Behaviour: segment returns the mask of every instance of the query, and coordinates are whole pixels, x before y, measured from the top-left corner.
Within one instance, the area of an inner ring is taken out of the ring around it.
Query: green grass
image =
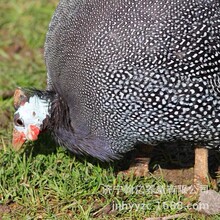
[[[59,147],[45,134],[35,143],[28,143],[25,151],[20,154],[14,152],[11,148],[11,139],[13,115],[13,101],[11,97],[2,98],[4,93],[13,91],[17,86],[45,88],[46,84],[46,72],[43,55],[43,45],[48,25],[53,12],[58,2],[54,0],[27,1],[23,0],[1,0],[0,9],[0,108],[0,219],[90,219],[94,218],[105,219],[142,219],[146,217],[168,216],[180,213],[186,213],[188,217],[180,217],[176,219],[207,219],[206,217],[191,210],[187,206],[188,201],[183,195],[176,192],[170,193],[171,185],[166,183],[163,179],[152,176],[145,178],[139,178],[131,176],[125,177],[116,174],[114,164],[104,164],[90,158],[78,158]],[[165,192],[161,194],[155,193],[156,189],[164,188]],[[216,215],[209,219],[219,219],[220,215]],[[191,203],[197,202],[191,199]]]

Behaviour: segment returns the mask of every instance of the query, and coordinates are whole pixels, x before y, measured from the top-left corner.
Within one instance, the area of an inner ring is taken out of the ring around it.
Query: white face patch
[[[27,137],[28,131],[28,129],[30,125],[34,125],[39,128],[43,124],[44,118],[45,120],[47,116],[51,116],[49,114],[49,103],[35,95],[31,97],[30,98],[28,102],[25,102],[25,104],[19,107],[17,111],[14,113],[16,114],[18,113],[20,117],[18,118],[21,119],[23,122],[24,126],[18,126],[14,125],[15,129],[21,132],[25,132],[24,133]]]

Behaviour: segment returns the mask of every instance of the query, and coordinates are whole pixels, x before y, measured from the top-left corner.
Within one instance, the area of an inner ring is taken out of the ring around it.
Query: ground
[[[197,199],[184,196],[185,185],[191,185],[193,178],[193,168],[194,158],[192,146],[179,144],[173,145],[165,145],[155,148],[146,160],[150,162],[149,167],[153,174],[149,174],[145,177],[136,177],[132,175],[125,176],[119,172],[125,170],[134,162],[135,151],[125,156],[124,160],[108,164],[102,163],[91,158],[81,157],[76,157],[52,141],[48,134],[44,134],[36,143],[28,143],[24,152],[19,154],[14,152],[11,147],[11,138],[13,123],[13,92],[17,86],[42,88],[46,88],[46,73],[43,56],[43,45],[49,21],[58,2],[57,0],[39,1],[11,0],[2,0],[0,6],[0,107],[0,219],[90,219],[94,218],[107,219],[145,219],[162,216],[179,219],[219,219],[220,215],[207,217],[197,211]],[[215,152],[210,152],[210,168],[212,176],[216,177],[217,166],[219,162],[219,154]],[[150,147],[144,146],[140,149],[150,149]]]

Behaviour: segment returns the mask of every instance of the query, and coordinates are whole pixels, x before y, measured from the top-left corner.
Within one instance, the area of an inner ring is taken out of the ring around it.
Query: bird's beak
[[[12,145],[15,151],[19,151],[24,143],[25,143],[26,139],[25,134],[22,132],[20,132],[14,128],[13,132]]]

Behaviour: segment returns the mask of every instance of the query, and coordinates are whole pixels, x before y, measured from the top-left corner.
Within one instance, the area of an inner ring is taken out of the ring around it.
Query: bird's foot
[[[143,176],[147,176],[149,173],[149,165],[151,158],[151,154],[153,150],[153,146],[151,146],[141,145],[137,147],[136,152],[135,150],[132,154],[131,164],[127,170],[120,171],[118,174],[122,174],[124,176],[129,176],[133,175],[138,177]]]
[[[148,167],[150,159],[151,158],[144,158],[138,157],[140,158],[135,158],[134,162],[131,165],[128,170],[121,171],[117,174],[125,175],[123,176],[128,176],[133,175],[138,177],[143,176],[147,176],[149,172],[149,167]]]

